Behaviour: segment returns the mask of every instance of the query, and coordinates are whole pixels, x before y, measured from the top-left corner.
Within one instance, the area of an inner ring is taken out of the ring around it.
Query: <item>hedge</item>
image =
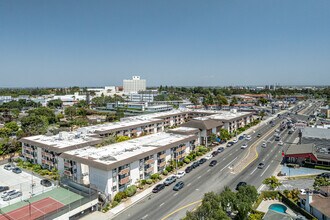
[[[119,203],[122,201],[120,200],[127,198],[127,196],[125,192],[118,192],[114,197],[114,201],[117,201]]]

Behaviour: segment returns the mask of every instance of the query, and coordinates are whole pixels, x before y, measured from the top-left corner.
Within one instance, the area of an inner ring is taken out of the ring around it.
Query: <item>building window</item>
[[[113,186],[112,189],[113,192],[116,192],[117,190],[117,186]]]

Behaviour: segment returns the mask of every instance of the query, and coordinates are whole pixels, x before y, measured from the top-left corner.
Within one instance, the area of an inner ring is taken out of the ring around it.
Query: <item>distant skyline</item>
[[[147,81],[147,86],[171,85],[176,86],[205,86],[266,85],[278,83],[282,85],[330,85],[330,1],[326,0],[240,0],[215,0],[199,1],[191,0],[143,1],[129,0],[125,1],[87,0],[55,0],[51,1],[37,0],[0,0],[0,87],[54,87],[122,85],[122,80],[137,74]]]

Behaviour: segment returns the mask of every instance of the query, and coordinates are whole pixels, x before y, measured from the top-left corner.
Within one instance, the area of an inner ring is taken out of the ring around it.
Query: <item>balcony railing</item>
[[[68,176],[72,176],[72,173],[69,171],[65,170],[64,173],[64,175]]]
[[[28,153],[23,153],[23,156],[27,158],[34,159],[34,156]]]
[[[154,163],[154,159],[150,159],[146,161],[145,160],[145,164],[149,164]]]
[[[122,175],[124,175],[128,173],[129,173],[130,169],[128,168],[126,168],[122,170],[117,174]]]
[[[71,163],[67,162],[65,162],[64,165],[66,167],[72,167]]]
[[[33,152],[34,151],[32,147],[30,147],[24,146],[24,149],[28,151]]]
[[[164,159],[166,156],[166,154],[162,154],[157,157],[160,159]]]
[[[144,171],[147,173],[149,173],[153,171],[154,169],[154,167],[150,167]]]
[[[159,163],[159,167],[164,167],[166,165],[166,161],[162,161],[164,162]]]
[[[124,178],[119,181],[120,184],[122,185],[128,183],[130,181],[130,177],[128,176]]]

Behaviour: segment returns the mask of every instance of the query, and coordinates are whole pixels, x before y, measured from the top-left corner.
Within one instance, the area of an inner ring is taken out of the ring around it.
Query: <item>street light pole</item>
[[[25,202],[29,203],[29,215],[31,219],[31,202],[28,200],[22,200]]]

